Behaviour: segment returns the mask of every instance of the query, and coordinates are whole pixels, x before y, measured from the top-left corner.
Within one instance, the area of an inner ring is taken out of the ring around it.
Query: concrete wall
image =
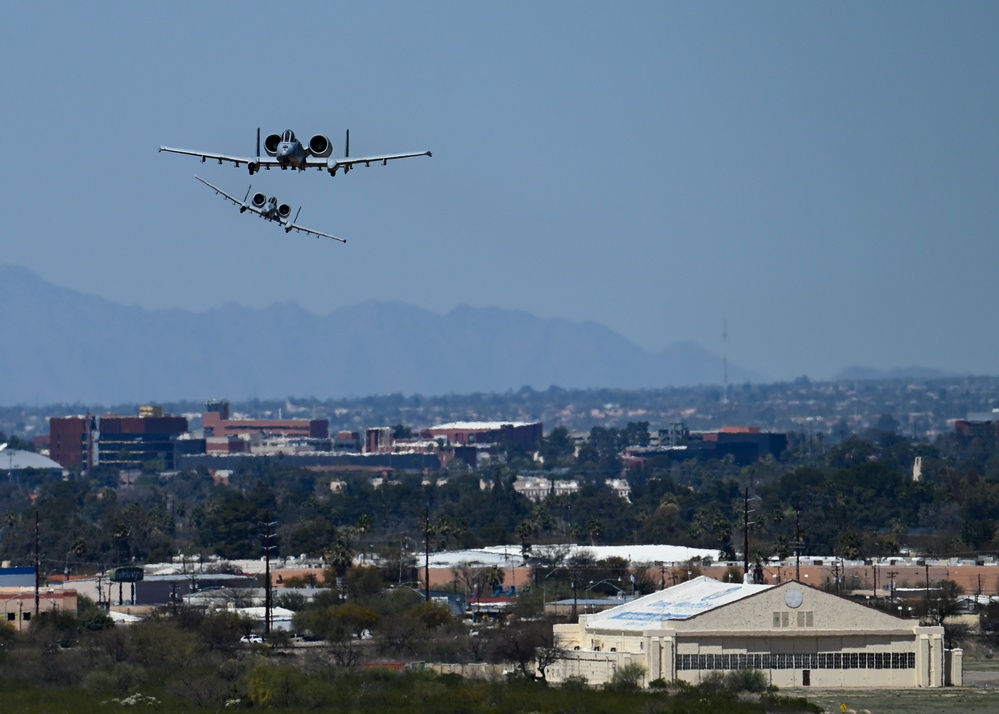
[[[597,652],[580,650],[569,652],[567,658],[560,661],[551,666],[548,671],[548,679],[552,682],[563,682],[569,677],[583,677],[588,684],[597,686],[611,681],[617,669],[631,663],[637,663],[646,668],[644,657],[624,652]],[[647,669],[644,685],[651,681]]]

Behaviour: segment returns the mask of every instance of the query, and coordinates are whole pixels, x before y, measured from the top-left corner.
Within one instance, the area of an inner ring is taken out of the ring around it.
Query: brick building
[[[187,432],[188,423],[185,417],[163,416],[161,408],[145,406],[140,409],[141,416],[123,416],[108,414],[98,417],[93,415],[50,418],[50,457],[66,469],[89,469],[101,464],[120,466],[124,468],[138,468],[148,461],[161,460],[165,469],[174,468],[177,438]]]
[[[262,434],[284,436],[288,438],[329,439],[329,422],[325,419],[304,420],[300,419],[230,419],[229,401],[208,401],[203,418],[204,433],[206,438]]]
[[[428,431],[433,438],[443,438],[448,446],[469,446],[487,444],[506,444],[519,446],[529,452],[536,450],[540,444],[543,434],[542,422],[500,422],[454,422],[431,427]]]

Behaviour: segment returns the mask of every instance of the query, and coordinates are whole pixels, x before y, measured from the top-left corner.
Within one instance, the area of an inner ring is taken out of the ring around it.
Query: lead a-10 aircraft
[[[346,244],[345,239],[298,225],[297,221],[301,208],[300,206],[294,220],[290,220],[291,208],[288,204],[279,204],[276,197],[268,197],[259,192],[250,197],[252,186],[248,188],[247,194],[242,201],[238,199],[196,175],[195,178],[238,206],[242,214],[248,210],[268,220],[279,223],[287,233],[295,230],[321,237],[326,237]]]
[[[306,145],[299,141],[291,130],[267,136],[264,142],[266,157],[260,155],[260,131],[258,127],[256,157],[240,157],[159,146],[159,151],[200,157],[203,163],[208,159],[216,160],[220,164],[226,162],[233,163],[237,168],[242,164],[246,164],[251,176],[262,168],[297,169],[301,171],[308,168],[325,169],[334,177],[341,167],[345,174],[360,163],[366,166],[380,161],[384,166],[389,160],[432,155],[431,151],[359,157],[349,157],[349,129],[346,134],[345,157],[340,159],[332,158],[333,145],[326,136],[317,134]]]

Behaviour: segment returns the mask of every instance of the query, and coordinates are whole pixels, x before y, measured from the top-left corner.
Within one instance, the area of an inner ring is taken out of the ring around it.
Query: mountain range
[[[723,359],[690,342],[679,342],[660,352],[651,354],[599,323],[539,318],[526,312],[461,305],[442,315],[402,302],[365,302],[318,316],[290,302],[253,309],[230,304],[200,312],[177,309],[143,309],[52,285],[24,267],[0,265],[0,369],[3,375],[0,404],[63,403],[108,404],[214,398],[244,399],[294,396],[326,398],[398,393],[431,395],[513,391],[521,387],[606,388],[634,389],[721,383],[724,372]],[[730,363],[728,373],[730,382],[760,381],[761,377]]]

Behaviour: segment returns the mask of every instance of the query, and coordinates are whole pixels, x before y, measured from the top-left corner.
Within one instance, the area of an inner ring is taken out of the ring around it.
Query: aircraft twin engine
[[[332,153],[333,147],[330,141],[325,135],[317,134],[310,139],[307,147],[303,147],[298,142],[290,131],[283,136],[279,134],[269,134],[264,141],[264,149],[269,156],[277,156],[280,146],[284,142],[292,142],[293,147],[297,145],[298,149],[292,149],[299,151],[304,150],[307,155],[323,158],[329,157]]]
[[[286,219],[290,216],[291,210],[290,205],[286,204],[280,204],[277,209],[278,214],[282,219]]]
[[[277,153],[278,148],[282,140],[281,135],[277,134],[272,134],[267,136],[264,142],[264,148],[267,154],[274,157]]]
[[[257,193],[253,194],[252,202],[255,207],[259,209],[263,207],[267,201],[267,197],[262,193]]]
[[[322,135],[314,135],[309,142],[309,150],[314,157],[326,158],[330,156],[332,152],[332,144],[326,136]]]

